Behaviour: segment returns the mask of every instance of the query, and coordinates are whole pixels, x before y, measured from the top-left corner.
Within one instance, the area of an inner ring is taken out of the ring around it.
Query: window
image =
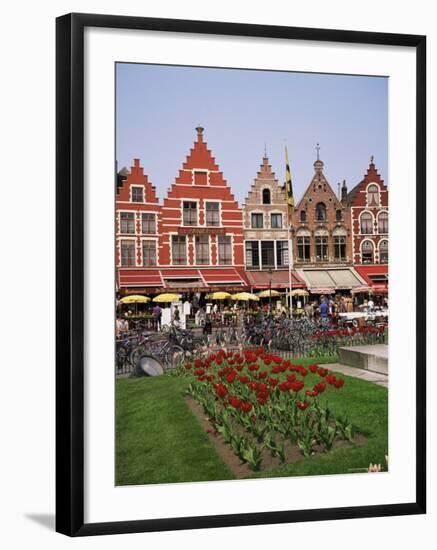
[[[288,266],[288,241],[277,241],[276,244],[276,258],[277,266],[279,267]]]
[[[175,265],[183,265],[187,263],[186,246],[186,237],[183,235],[172,235],[172,263]]]
[[[373,241],[367,240],[362,243],[362,262],[365,263],[374,263],[374,246],[372,242]]]
[[[272,213],[271,216],[271,226],[272,230],[273,228],[277,229],[278,228],[282,228],[282,214],[278,213]]]
[[[251,227],[254,228],[263,228],[263,214],[261,213],[252,213],[251,216]]]
[[[153,266],[157,266],[156,255],[156,241],[150,241],[142,241],[143,267]]]
[[[195,171],[194,174],[194,184],[197,185],[202,185],[206,186],[207,184],[207,172],[197,171]]]
[[[342,219],[342,211],[339,209],[337,209],[336,212],[336,221],[341,221]]]
[[[136,187],[132,186],[131,189],[131,194],[132,192],[131,198],[132,202],[140,202],[140,203],[144,202],[143,199],[143,194],[144,190],[143,187]]]
[[[340,261],[346,261],[346,237],[344,236],[334,236],[334,256],[335,260]]]
[[[304,262],[309,262],[310,260],[310,237],[308,236],[304,236],[302,237],[297,237],[297,242],[298,260]]]
[[[195,246],[196,260],[196,264],[201,265],[209,265],[209,235],[199,235],[195,237]]]
[[[262,190],[262,203],[265,204],[271,204],[271,194],[270,189],[266,188]]]
[[[183,201],[183,226],[197,226],[197,202],[193,202]]]
[[[210,226],[215,227],[220,226],[220,216],[219,203],[215,202],[207,202],[205,206],[206,212],[206,226]]]
[[[379,206],[379,193],[378,186],[376,185],[370,185],[367,190],[367,202],[368,206]]]
[[[378,217],[378,232],[381,234],[388,234],[388,213],[386,212],[381,212]]]
[[[316,252],[316,261],[327,261],[328,259],[328,237],[326,236],[316,236],[315,240]]]
[[[382,263],[388,263],[388,256],[389,252],[388,247],[388,241],[386,240],[381,240],[380,244],[379,245],[379,262]]]
[[[275,267],[274,248],[274,241],[261,241],[261,256],[262,268],[269,267]]]
[[[259,241],[246,241],[245,245],[246,255],[246,266],[249,268],[259,268],[260,266],[259,245]]]
[[[142,234],[156,234],[156,215],[151,213],[142,213]]]
[[[132,240],[122,240],[120,245],[121,259],[121,265],[124,267],[131,267],[136,265],[135,254],[135,242]]]
[[[217,237],[218,243],[218,260],[219,264],[224,265],[232,265],[232,243],[231,236],[224,235],[220,235]]]
[[[316,206],[316,220],[319,221],[326,221],[326,207],[324,203],[323,202],[319,202]]]
[[[360,221],[361,233],[364,234],[373,234],[373,218],[371,214],[367,212],[363,212],[360,217]]]
[[[307,211],[303,210],[301,211],[300,212],[300,222],[306,222],[307,219],[306,212]]]
[[[125,234],[135,234],[135,214],[132,212],[121,212],[120,215],[120,233]]]

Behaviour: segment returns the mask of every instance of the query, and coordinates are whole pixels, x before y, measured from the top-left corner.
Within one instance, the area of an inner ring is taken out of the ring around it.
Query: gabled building
[[[278,182],[273,171],[266,154],[264,154],[260,168],[246,198],[243,210],[245,249],[245,262],[247,277],[252,288],[268,288],[271,282],[272,288],[289,288],[289,269],[288,215],[284,189]],[[302,282],[293,271],[292,276],[292,283],[294,287],[303,286]]]
[[[162,280],[158,269],[159,259],[159,230],[161,210],[154,186],[149,181],[138,159],[135,159],[130,171],[124,168],[122,172],[118,174],[116,189],[115,235],[116,239],[115,262],[117,269],[117,285],[120,292],[130,288],[146,291],[153,287],[162,286]]]
[[[242,211],[237,202],[205,142],[203,136],[204,128],[196,127],[197,136],[194,145],[182,166],[163,203],[160,227],[159,260],[163,281],[166,288],[209,290],[225,287],[239,289],[247,286],[244,270],[243,233]]]
[[[293,224],[294,236],[293,242],[294,266],[313,294],[331,294],[341,290],[347,291],[363,286],[364,282],[352,267],[351,223],[349,208],[346,201],[346,186],[344,182],[341,198],[337,197],[324,174],[324,163],[319,157],[319,149],[317,145],[317,158],[314,164],[314,174],[303,196],[295,207]]]
[[[388,287],[388,269],[389,231],[388,220],[389,216],[388,189],[381,178],[371,157],[370,163],[366,174],[362,181],[355,186],[347,196],[347,203],[350,209],[352,240],[352,247],[353,261],[357,270],[361,274],[372,289],[377,292],[386,292]]]

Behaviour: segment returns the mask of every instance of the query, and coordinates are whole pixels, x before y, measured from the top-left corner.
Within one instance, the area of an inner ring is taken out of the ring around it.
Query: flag
[[[288,221],[290,226],[293,222],[292,217],[294,210],[294,205],[295,207],[293,192],[291,174],[289,163],[287,146],[285,149],[286,172],[285,191],[286,201],[288,208]]]

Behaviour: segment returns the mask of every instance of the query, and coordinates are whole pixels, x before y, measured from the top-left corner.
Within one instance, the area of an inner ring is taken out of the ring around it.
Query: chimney
[[[341,202],[346,202],[348,192],[347,189],[346,180],[343,180],[343,184],[341,188]]]
[[[199,126],[196,127],[198,142],[202,142],[203,140],[203,134],[204,128],[199,125]]]

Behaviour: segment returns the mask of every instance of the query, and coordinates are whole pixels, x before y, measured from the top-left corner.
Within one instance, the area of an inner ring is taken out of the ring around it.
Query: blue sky
[[[270,162],[280,182],[285,180],[284,146],[288,147],[295,197],[298,201],[312,178],[316,142],[320,143],[320,158],[325,162],[325,174],[335,192],[339,181],[346,179],[349,189],[358,183],[366,172],[371,154],[382,177],[388,183],[387,165],[388,133],[388,78],[377,77],[188,67],[118,63],[116,69],[116,154],[119,168],[132,165],[133,158],[139,158],[150,181],[154,184],[161,200],[177,175],[196,136],[195,127],[199,124],[205,128],[204,136],[237,199],[242,203],[261,163],[265,144]]]

